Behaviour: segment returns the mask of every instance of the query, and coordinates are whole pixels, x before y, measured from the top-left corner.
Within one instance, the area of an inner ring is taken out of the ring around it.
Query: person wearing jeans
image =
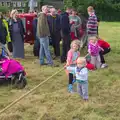
[[[37,25],[37,35],[39,38],[40,46],[39,57],[40,61],[40,65],[44,65],[44,56],[46,56],[48,66],[49,65],[53,65],[52,56],[51,58],[49,47],[49,40],[48,36],[50,36],[50,33],[48,24],[47,17],[48,7],[46,6],[42,6],[42,11],[39,15]]]
[[[39,54],[40,58],[40,64],[43,65],[44,63],[44,56],[46,56],[47,62],[48,65],[52,65],[53,63],[50,53],[49,46],[49,38],[47,37],[41,37],[39,38],[40,44],[40,50]]]

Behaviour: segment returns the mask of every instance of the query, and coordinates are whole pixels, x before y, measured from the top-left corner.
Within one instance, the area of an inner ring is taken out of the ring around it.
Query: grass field
[[[115,23],[109,22],[102,22],[100,25],[100,36],[104,39],[110,42],[112,50],[105,58],[109,66],[107,69],[103,69],[89,73],[89,100],[88,104],[84,104],[81,98],[76,94],[69,94],[67,91],[67,83],[68,83],[66,75],[64,71],[60,73],[45,84],[43,85],[31,94],[22,100],[4,113],[0,115],[0,120],[120,120],[120,23],[114,22]],[[0,109],[3,109],[7,105],[25,93],[38,84],[43,81],[61,68],[62,68],[62,64],[59,68],[44,67],[40,67],[39,64],[34,63],[35,59],[32,54],[32,46],[26,45],[26,59],[21,61],[25,68],[27,73],[28,84],[25,89],[22,90],[12,89],[10,85],[4,86],[0,86]],[[55,61],[58,62],[60,61]]]

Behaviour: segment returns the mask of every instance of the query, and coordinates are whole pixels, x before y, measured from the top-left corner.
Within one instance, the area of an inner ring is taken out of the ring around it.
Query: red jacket
[[[110,48],[110,44],[107,42],[101,39],[99,39],[98,42],[99,46],[104,49],[105,48]]]

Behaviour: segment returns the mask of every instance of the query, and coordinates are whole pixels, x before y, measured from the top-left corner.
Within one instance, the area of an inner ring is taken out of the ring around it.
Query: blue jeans
[[[40,63],[41,65],[44,64],[44,56],[46,56],[47,61],[47,65],[48,64],[52,65],[53,63],[53,61],[50,53],[49,46],[49,38],[47,37],[41,37],[39,38],[40,44],[40,49],[39,53]]]

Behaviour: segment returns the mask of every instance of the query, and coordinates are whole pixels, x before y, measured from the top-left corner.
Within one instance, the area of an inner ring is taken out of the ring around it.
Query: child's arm
[[[67,70],[71,72],[75,73],[75,67],[71,67],[69,66],[65,68],[67,69]]]
[[[88,48],[88,53],[91,54],[91,48],[89,43]]]
[[[91,54],[91,51],[88,47],[88,53]]]
[[[104,51],[104,49],[103,48],[99,46],[100,50]]]
[[[67,61],[66,66],[70,66],[68,65],[73,64],[71,63],[72,59],[72,56],[71,51],[68,51],[67,57]]]

